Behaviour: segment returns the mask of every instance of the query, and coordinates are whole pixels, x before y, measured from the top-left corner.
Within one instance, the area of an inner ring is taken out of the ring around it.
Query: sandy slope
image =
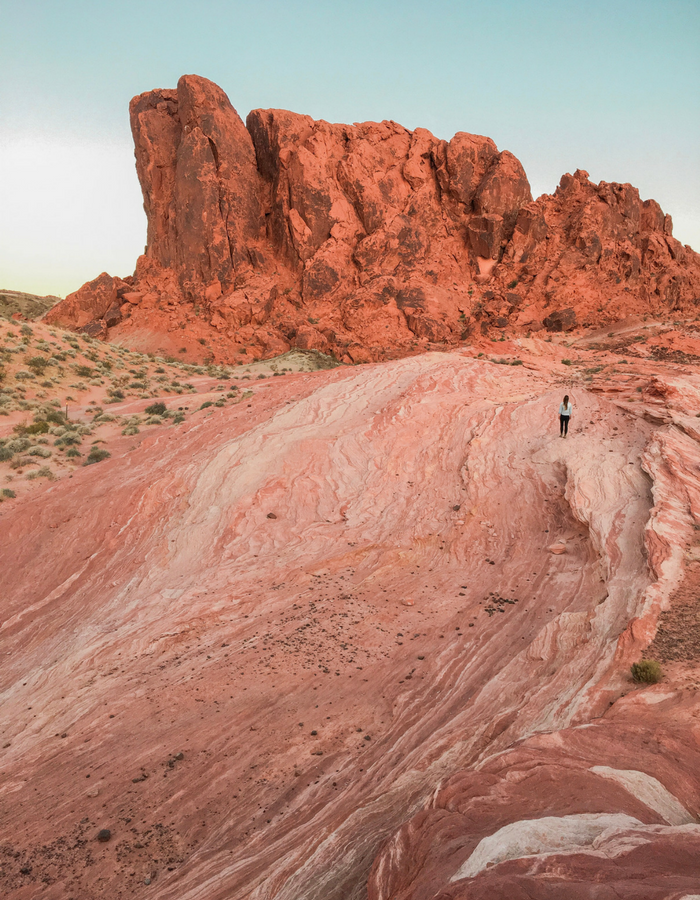
[[[530,735],[587,722],[632,688],[627,668],[651,637],[659,610],[682,577],[683,547],[693,540],[697,451],[689,410],[664,408],[664,416],[687,426],[656,424],[640,414],[660,400],[623,412],[620,396],[571,388],[576,415],[568,440],[559,439],[556,414],[564,385],[551,372],[556,350],[543,345],[520,367],[508,367],[457,353],[434,353],[379,365],[337,369],[272,381],[251,400],[149,435],[138,446],[27,497],[0,517],[4,565],[2,609],[0,807],[3,894],[12,898],[158,897],[170,900],[364,898],[370,866],[386,838],[428,802],[444,779]],[[673,375],[692,393],[695,381],[679,369]],[[107,844],[94,841],[101,827],[113,832]]]

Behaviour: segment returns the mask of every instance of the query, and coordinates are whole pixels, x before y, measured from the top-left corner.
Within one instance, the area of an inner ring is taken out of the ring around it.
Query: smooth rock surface
[[[695,825],[700,808],[697,682],[673,669],[659,686],[635,688],[628,674],[694,569],[700,501],[695,410],[700,382],[691,368],[639,358],[632,373],[577,382],[557,358],[577,350],[534,340],[498,349],[521,354],[519,367],[459,353],[424,354],[392,362],[270,378],[245,403],[203,410],[178,428],[157,427],[139,441],[112,445],[112,457],[0,509],[4,569],[0,671],[2,891],[7,898],[136,896],[150,878],[149,896],[166,900],[517,897],[590,896],[591,884],[602,885],[600,897],[683,895],[698,887],[698,839]],[[468,879],[449,881],[486,837],[522,820],[585,815],[630,817],[642,823],[602,833],[588,853],[553,852],[505,860]],[[559,439],[556,414],[563,391],[571,394],[577,415],[566,441]],[[113,836],[105,846],[91,839],[107,821]],[[550,554],[552,542],[566,542],[567,554]],[[646,894],[629,894],[629,884],[643,885]],[[670,425],[649,421],[652,409]]]

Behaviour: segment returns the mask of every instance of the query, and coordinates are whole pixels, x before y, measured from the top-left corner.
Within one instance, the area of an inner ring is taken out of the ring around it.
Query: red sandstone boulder
[[[119,297],[130,289],[128,284],[119,278],[113,277],[104,272],[92,281],[87,283],[50,309],[45,318],[48,323],[72,327],[78,330],[83,329],[91,323],[99,322],[109,312],[111,322],[116,323],[114,311],[119,309]]]

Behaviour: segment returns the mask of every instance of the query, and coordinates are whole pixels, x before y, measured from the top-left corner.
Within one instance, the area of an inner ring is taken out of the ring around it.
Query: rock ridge
[[[103,273],[50,310],[47,321],[152,350],[180,351],[221,362],[271,356],[295,347],[321,350],[349,363],[383,359],[438,345],[455,345],[475,335],[512,330],[568,330],[579,324],[604,324],[633,313],[663,314],[695,308],[700,296],[700,256],[672,237],[672,221],[654,200],[643,200],[630,184],[591,183],[585,170],[564,175],[554,194],[533,200],[526,173],[517,158],[488,137],[459,132],[448,142],[421,128],[411,131],[394,122],[334,124],[284,110],[252,110],[244,123],[221,88],[204,78],[185,74],[175,90],[153,90],[135,97],[129,106],[137,169],[148,221],[147,244],[132,276],[121,279]]]

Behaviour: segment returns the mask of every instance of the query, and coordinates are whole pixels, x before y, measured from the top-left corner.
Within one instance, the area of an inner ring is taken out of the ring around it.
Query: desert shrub
[[[23,324],[20,329],[21,334],[25,337],[30,337],[34,334],[32,330],[28,325],[24,324]]]
[[[4,488],[3,490],[2,488],[2,496],[6,498],[12,499],[16,497],[16,494],[14,490],[8,488]]]
[[[21,452],[25,450],[31,445],[31,441],[23,437],[19,437],[11,440],[6,444],[6,449],[10,450],[12,453]]]
[[[10,460],[14,455],[12,450],[5,446],[0,447],[0,462]]]
[[[175,425],[181,424],[184,421],[185,417],[183,413],[178,413],[173,417],[172,422]]]
[[[32,435],[37,434],[45,434],[49,432],[49,425],[47,421],[37,420],[32,424],[25,427],[24,433]]]
[[[163,417],[157,415],[153,415],[148,417],[145,424],[150,425],[155,425],[162,424],[163,420]]]
[[[26,476],[28,480],[34,480],[38,478],[45,477],[50,480],[54,480],[55,476],[51,469],[47,466],[43,466],[37,470],[30,472]]]
[[[43,458],[48,458],[52,455],[51,451],[47,448],[42,446],[38,445],[31,447],[27,450],[27,454],[31,456],[37,456]]]
[[[660,664],[654,660],[646,660],[642,659],[631,666],[631,673],[634,681],[638,683],[648,683],[652,684],[657,683],[662,679],[662,670]]]
[[[82,455],[78,449],[74,447],[70,447],[65,454],[66,457],[71,458],[81,457]]]
[[[132,436],[141,432],[137,424],[131,423],[122,429],[122,435]]]
[[[90,450],[88,456],[83,465],[88,465],[99,462],[110,457],[111,455],[106,449],[93,445]]]
[[[201,404],[200,409],[205,409],[212,406],[214,402],[210,401],[205,401],[205,402]]]
[[[116,389],[108,389],[107,394],[115,401],[123,400],[125,395],[122,390]]]
[[[79,377],[87,378],[91,377],[95,374],[93,369],[85,365],[74,365],[74,370]]]
[[[561,362],[564,365],[570,366],[572,363],[573,362],[569,359],[562,359]]]
[[[26,361],[26,365],[38,375],[43,375],[44,371],[48,364],[48,358],[41,356],[34,356],[27,360]]]
[[[82,439],[81,435],[76,431],[67,431],[55,440],[54,445],[59,447],[64,446],[71,446],[80,444]]]
[[[152,404],[145,408],[145,413],[149,415],[160,416],[166,413],[167,409],[165,403],[161,402],[157,402]]]

